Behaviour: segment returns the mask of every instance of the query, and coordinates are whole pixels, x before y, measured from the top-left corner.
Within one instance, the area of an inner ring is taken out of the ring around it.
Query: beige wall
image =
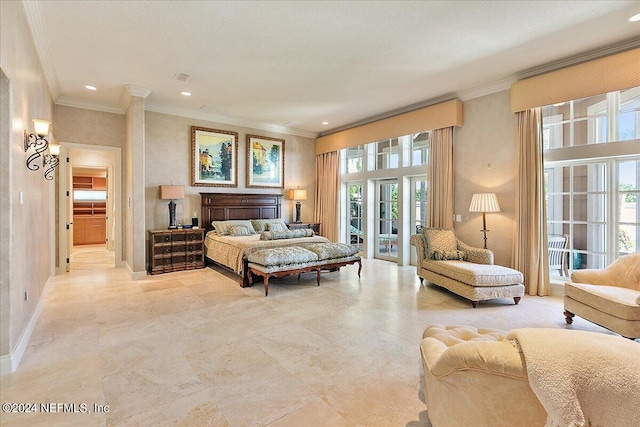
[[[55,113],[56,139],[60,142],[68,142],[101,146],[120,147],[125,147],[125,133],[126,127],[124,115],[97,111],[65,106],[55,105]]]
[[[314,139],[271,132],[152,112],[146,112],[145,188],[146,206],[146,229],[166,229],[169,222],[167,201],[159,200],[159,185],[175,184],[185,186],[185,198],[176,202],[176,220],[185,223],[190,223],[194,212],[200,217],[200,192],[245,193],[284,193],[283,189],[266,189],[246,188],[246,172],[247,162],[246,135],[250,134],[285,139],[285,189],[301,187],[308,190],[309,199],[302,204],[302,221],[312,221],[314,208],[315,168],[315,146]],[[238,188],[233,188],[191,186],[191,126],[196,126],[238,132]],[[283,218],[293,221],[293,204],[283,196]]]
[[[24,130],[33,131],[32,118],[53,119],[53,106],[47,83],[27,24],[22,2],[2,1],[0,5],[0,66],[8,79],[3,82],[2,102],[4,106],[0,124],[3,129],[1,136],[2,154],[0,164],[2,170],[0,188],[2,192],[2,240],[0,258],[1,281],[0,286],[0,351],[4,368],[19,345],[27,345],[20,342],[34,313],[50,274],[53,261],[52,247],[54,231],[52,207],[55,195],[54,181],[44,180],[42,167],[39,171],[27,171],[25,164],[26,157],[23,146]],[[20,191],[23,195],[23,203],[18,202]],[[56,133],[56,126],[54,122],[51,132]],[[28,292],[28,301],[23,297]],[[7,127],[11,129],[10,133],[5,131]]]
[[[509,91],[504,91],[464,102],[464,125],[460,128],[455,128],[454,145],[454,191],[455,195],[454,212],[469,220],[454,223],[457,235],[463,242],[479,247],[483,247],[482,214],[468,212],[473,193],[495,192],[502,212],[487,214],[488,246],[494,253],[496,264],[512,266],[512,253],[517,165],[515,141],[516,131],[516,117],[510,110]]]

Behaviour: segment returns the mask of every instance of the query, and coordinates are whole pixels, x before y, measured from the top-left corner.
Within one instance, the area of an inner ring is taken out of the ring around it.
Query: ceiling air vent
[[[207,112],[212,112],[217,109],[216,108],[216,107],[209,105],[202,105],[200,108],[200,110]]]
[[[185,81],[190,77],[188,74],[178,72],[174,75],[173,79],[184,82]]]

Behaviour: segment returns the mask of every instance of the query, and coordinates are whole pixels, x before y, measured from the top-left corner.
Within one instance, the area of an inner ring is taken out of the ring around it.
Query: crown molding
[[[207,113],[171,107],[165,105],[150,103],[145,104],[145,110],[160,113],[189,118],[210,121],[218,123],[255,129],[273,132],[290,135],[305,137],[314,139],[318,137],[318,133],[294,129],[283,126],[257,122]]]
[[[619,53],[636,48],[640,47],[640,38],[636,37],[616,44],[593,50],[552,62],[516,73],[516,79],[520,80],[554,71],[582,63]]]
[[[48,84],[51,95],[54,100],[59,98],[60,94],[60,89],[54,65],[47,40],[45,35],[42,16],[38,2],[32,1],[22,1],[23,6],[28,24],[40,61],[44,73]]]
[[[62,96],[55,100],[55,105],[60,105],[103,112],[119,114],[125,114],[125,110],[123,110],[120,106],[116,106],[89,101],[81,100]]]
[[[512,76],[499,80],[491,82],[487,84],[470,89],[462,91],[456,93],[458,98],[463,101],[465,101],[477,98],[510,89],[511,85],[517,81],[516,77]]]

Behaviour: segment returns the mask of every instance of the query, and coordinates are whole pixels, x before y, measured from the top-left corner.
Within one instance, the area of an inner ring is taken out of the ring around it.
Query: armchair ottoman
[[[420,347],[425,383],[425,401],[430,421],[434,427],[483,426],[545,426],[547,413],[529,385],[528,377],[524,361],[516,348],[504,339],[507,332],[495,329],[466,326],[451,326],[435,325],[425,329]]]

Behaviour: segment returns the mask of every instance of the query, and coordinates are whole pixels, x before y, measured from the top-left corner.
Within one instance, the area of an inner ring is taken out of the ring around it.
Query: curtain
[[[339,185],[339,157],[337,151],[320,154],[316,156],[316,177],[315,200],[315,207],[314,218],[315,222],[320,223],[320,234],[334,242],[338,241],[338,225]]]
[[[453,127],[446,127],[448,128],[437,129],[430,132],[427,202],[428,209],[427,226],[438,228],[453,228],[453,205],[454,201],[453,186]]]
[[[544,174],[542,137],[541,108],[535,108],[516,113],[517,117],[517,154],[518,170],[516,194],[514,244],[513,252],[515,268],[523,273],[525,287],[529,295],[549,295],[550,291],[548,263],[546,211],[544,188]]]

